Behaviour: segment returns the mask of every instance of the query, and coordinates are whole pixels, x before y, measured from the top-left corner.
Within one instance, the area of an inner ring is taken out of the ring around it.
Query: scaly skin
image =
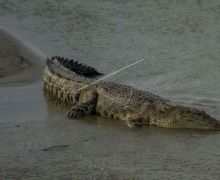
[[[133,127],[134,126],[151,125],[169,128],[190,128],[201,129],[220,130],[220,122],[204,112],[194,108],[186,107],[174,104],[167,100],[165,100],[160,97],[144,91],[136,89],[132,87],[111,82],[99,82],[92,85],[88,84],[94,82],[96,76],[101,75],[95,69],[87,66],[74,63],[59,57],[52,57],[52,59],[47,61],[47,65],[43,77],[45,91],[49,92],[59,100],[72,106],[68,113],[68,117],[75,118],[91,114],[95,114],[115,119],[122,120],[129,126]],[[89,85],[89,86],[79,91],[79,88],[87,86],[85,85]]]

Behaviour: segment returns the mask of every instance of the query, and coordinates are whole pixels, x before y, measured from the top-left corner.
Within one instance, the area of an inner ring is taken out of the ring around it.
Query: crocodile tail
[[[97,76],[103,75],[103,74],[99,72],[94,68],[90,66],[85,65],[80,63],[77,62],[79,61],[75,61],[72,59],[69,60],[69,59],[58,56],[52,56],[51,61],[58,61],[60,65],[61,65],[66,68],[74,72],[79,75],[89,78],[93,78]]]

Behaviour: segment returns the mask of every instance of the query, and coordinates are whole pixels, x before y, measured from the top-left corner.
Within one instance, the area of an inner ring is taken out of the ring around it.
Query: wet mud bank
[[[19,84],[23,84],[32,82],[38,79],[40,79],[42,73],[43,67],[43,63],[42,63],[44,58],[43,56],[36,53],[34,51],[32,47],[28,47],[28,45],[23,42],[4,30],[0,29],[0,86],[6,86],[10,85],[11,86]]]

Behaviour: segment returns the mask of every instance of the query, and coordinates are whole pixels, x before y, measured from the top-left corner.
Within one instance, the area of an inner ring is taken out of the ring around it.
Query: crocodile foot
[[[95,105],[93,101],[92,100],[82,103],[79,104],[72,107],[67,114],[68,117],[71,118],[76,118],[81,117],[83,116],[92,114],[94,111]]]
[[[84,112],[83,109],[82,109],[79,107],[74,107],[72,108],[71,108],[67,114],[68,117],[71,118],[76,118],[84,116]]]

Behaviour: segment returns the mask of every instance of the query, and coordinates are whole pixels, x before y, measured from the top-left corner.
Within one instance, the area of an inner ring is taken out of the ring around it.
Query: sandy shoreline
[[[42,73],[43,66],[42,62],[40,62],[41,57],[28,47],[17,39],[8,33],[0,29],[0,84],[4,86],[7,85],[12,85],[28,83],[32,82],[35,80],[40,78]]]

